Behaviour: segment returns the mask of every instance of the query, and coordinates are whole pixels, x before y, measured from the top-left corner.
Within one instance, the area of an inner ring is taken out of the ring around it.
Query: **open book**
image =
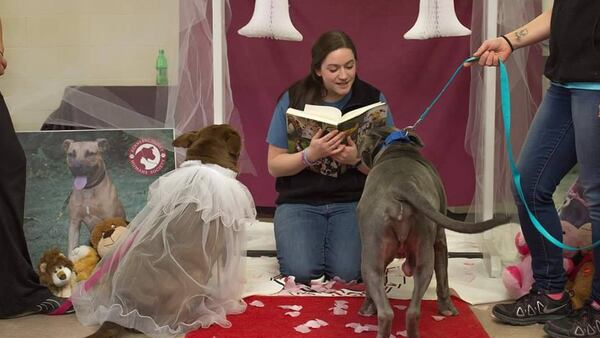
[[[355,143],[366,134],[370,128],[384,126],[387,120],[388,108],[387,104],[383,102],[378,102],[373,104],[361,107],[348,112],[344,114],[337,108],[329,106],[312,105],[306,104],[303,111],[298,109],[290,108],[286,111],[286,116],[288,140],[288,151],[291,153],[301,151],[310,145],[310,141],[320,128],[326,132],[334,130],[344,131]],[[328,156],[316,162],[310,169],[321,174],[333,177],[337,177],[343,173],[347,169],[345,165],[340,164]]]

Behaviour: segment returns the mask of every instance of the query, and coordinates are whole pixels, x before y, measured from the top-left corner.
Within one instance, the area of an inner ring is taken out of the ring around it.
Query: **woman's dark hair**
[[[317,76],[316,72],[321,66],[323,61],[329,53],[342,48],[347,48],[352,51],[355,59],[359,59],[354,44],[348,35],[342,31],[330,31],[321,35],[315,42],[312,47],[311,54],[311,66],[309,75],[295,83],[290,89],[290,106],[303,109],[305,103],[314,104],[320,104],[327,93],[321,77]]]

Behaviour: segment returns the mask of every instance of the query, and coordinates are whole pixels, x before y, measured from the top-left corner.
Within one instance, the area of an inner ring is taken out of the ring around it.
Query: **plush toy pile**
[[[576,181],[570,188],[566,199],[559,211],[563,233],[563,244],[575,247],[584,247],[590,245],[592,241],[591,221],[589,215],[586,202],[583,200],[581,187]],[[574,251],[564,250],[563,266],[569,278],[566,288],[571,294],[573,305],[575,309],[581,308],[591,293],[591,287],[594,271],[591,251]],[[532,271],[529,250],[520,231],[515,238],[515,244],[521,258],[520,262],[506,267],[502,275],[503,282],[510,296],[514,298],[518,298],[528,293],[534,281]]]
[[[61,253],[58,248],[53,248],[43,253],[43,255],[38,266],[38,272],[41,284],[47,286],[53,294],[59,297],[67,298],[71,296],[71,288],[79,281],[87,280],[91,275],[100,259],[104,256],[113,252],[123,238],[125,238],[129,232],[126,221],[122,218],[111,218],[99,222],[94,228],[91,234],[90,239],[92,246],[83,245],[79,246],[72,250],[68,257]]]

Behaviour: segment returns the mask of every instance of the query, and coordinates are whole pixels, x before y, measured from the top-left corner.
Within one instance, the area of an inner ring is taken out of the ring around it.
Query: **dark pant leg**
[[[584,198],[587,203],[592,225],[592,237],[594,242],[600,241],[600,91],[580,90],[572,90],[572,104],[577,154],[580,172],[579,182],[583,189]],[[593,249],[593,255],[595,266],[595,272],[592,287],[592,299],[600,302],[600,246]]]
[[[25,155],[15,133],[9,113],[3,97],[0,93],[0,317],[19,314],[50,296],[49,290],[45,287],[40,285],[38,277],[32,266],[23,230],[23,221],[26,175],[26,160]]]

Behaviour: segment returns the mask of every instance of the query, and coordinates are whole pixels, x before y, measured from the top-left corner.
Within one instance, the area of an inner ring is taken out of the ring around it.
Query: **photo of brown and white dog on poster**
[[[101,138],[94,141],[75,141],[71,139],[64,140],[63,145],[66,155],[66,164],[73,177],[73,187],[70,193],[68,205],[69,218],[68,249],[69,254],[78,245],[81,223],[85,224],[90,233],[95,225],[105,219],[117,217],[125,219],[125,211],[116,188],[107,172],[106,165],[103,155],[108,148],[108,140]]]
[[[175,132],[170,128],[159,128],[139,129],[100,129],[18,132],[17,135],[27,157],[27,179],[24,216],[24,233],[32,261],[38,261],[44,252],[54,246],[71,259],[73,248],[82,245],[89,245],[91,231],[98,221],[118,217],[130,220],[146,205],[148,187],[161,175],[175,168],[175,159],[171,144]]]

